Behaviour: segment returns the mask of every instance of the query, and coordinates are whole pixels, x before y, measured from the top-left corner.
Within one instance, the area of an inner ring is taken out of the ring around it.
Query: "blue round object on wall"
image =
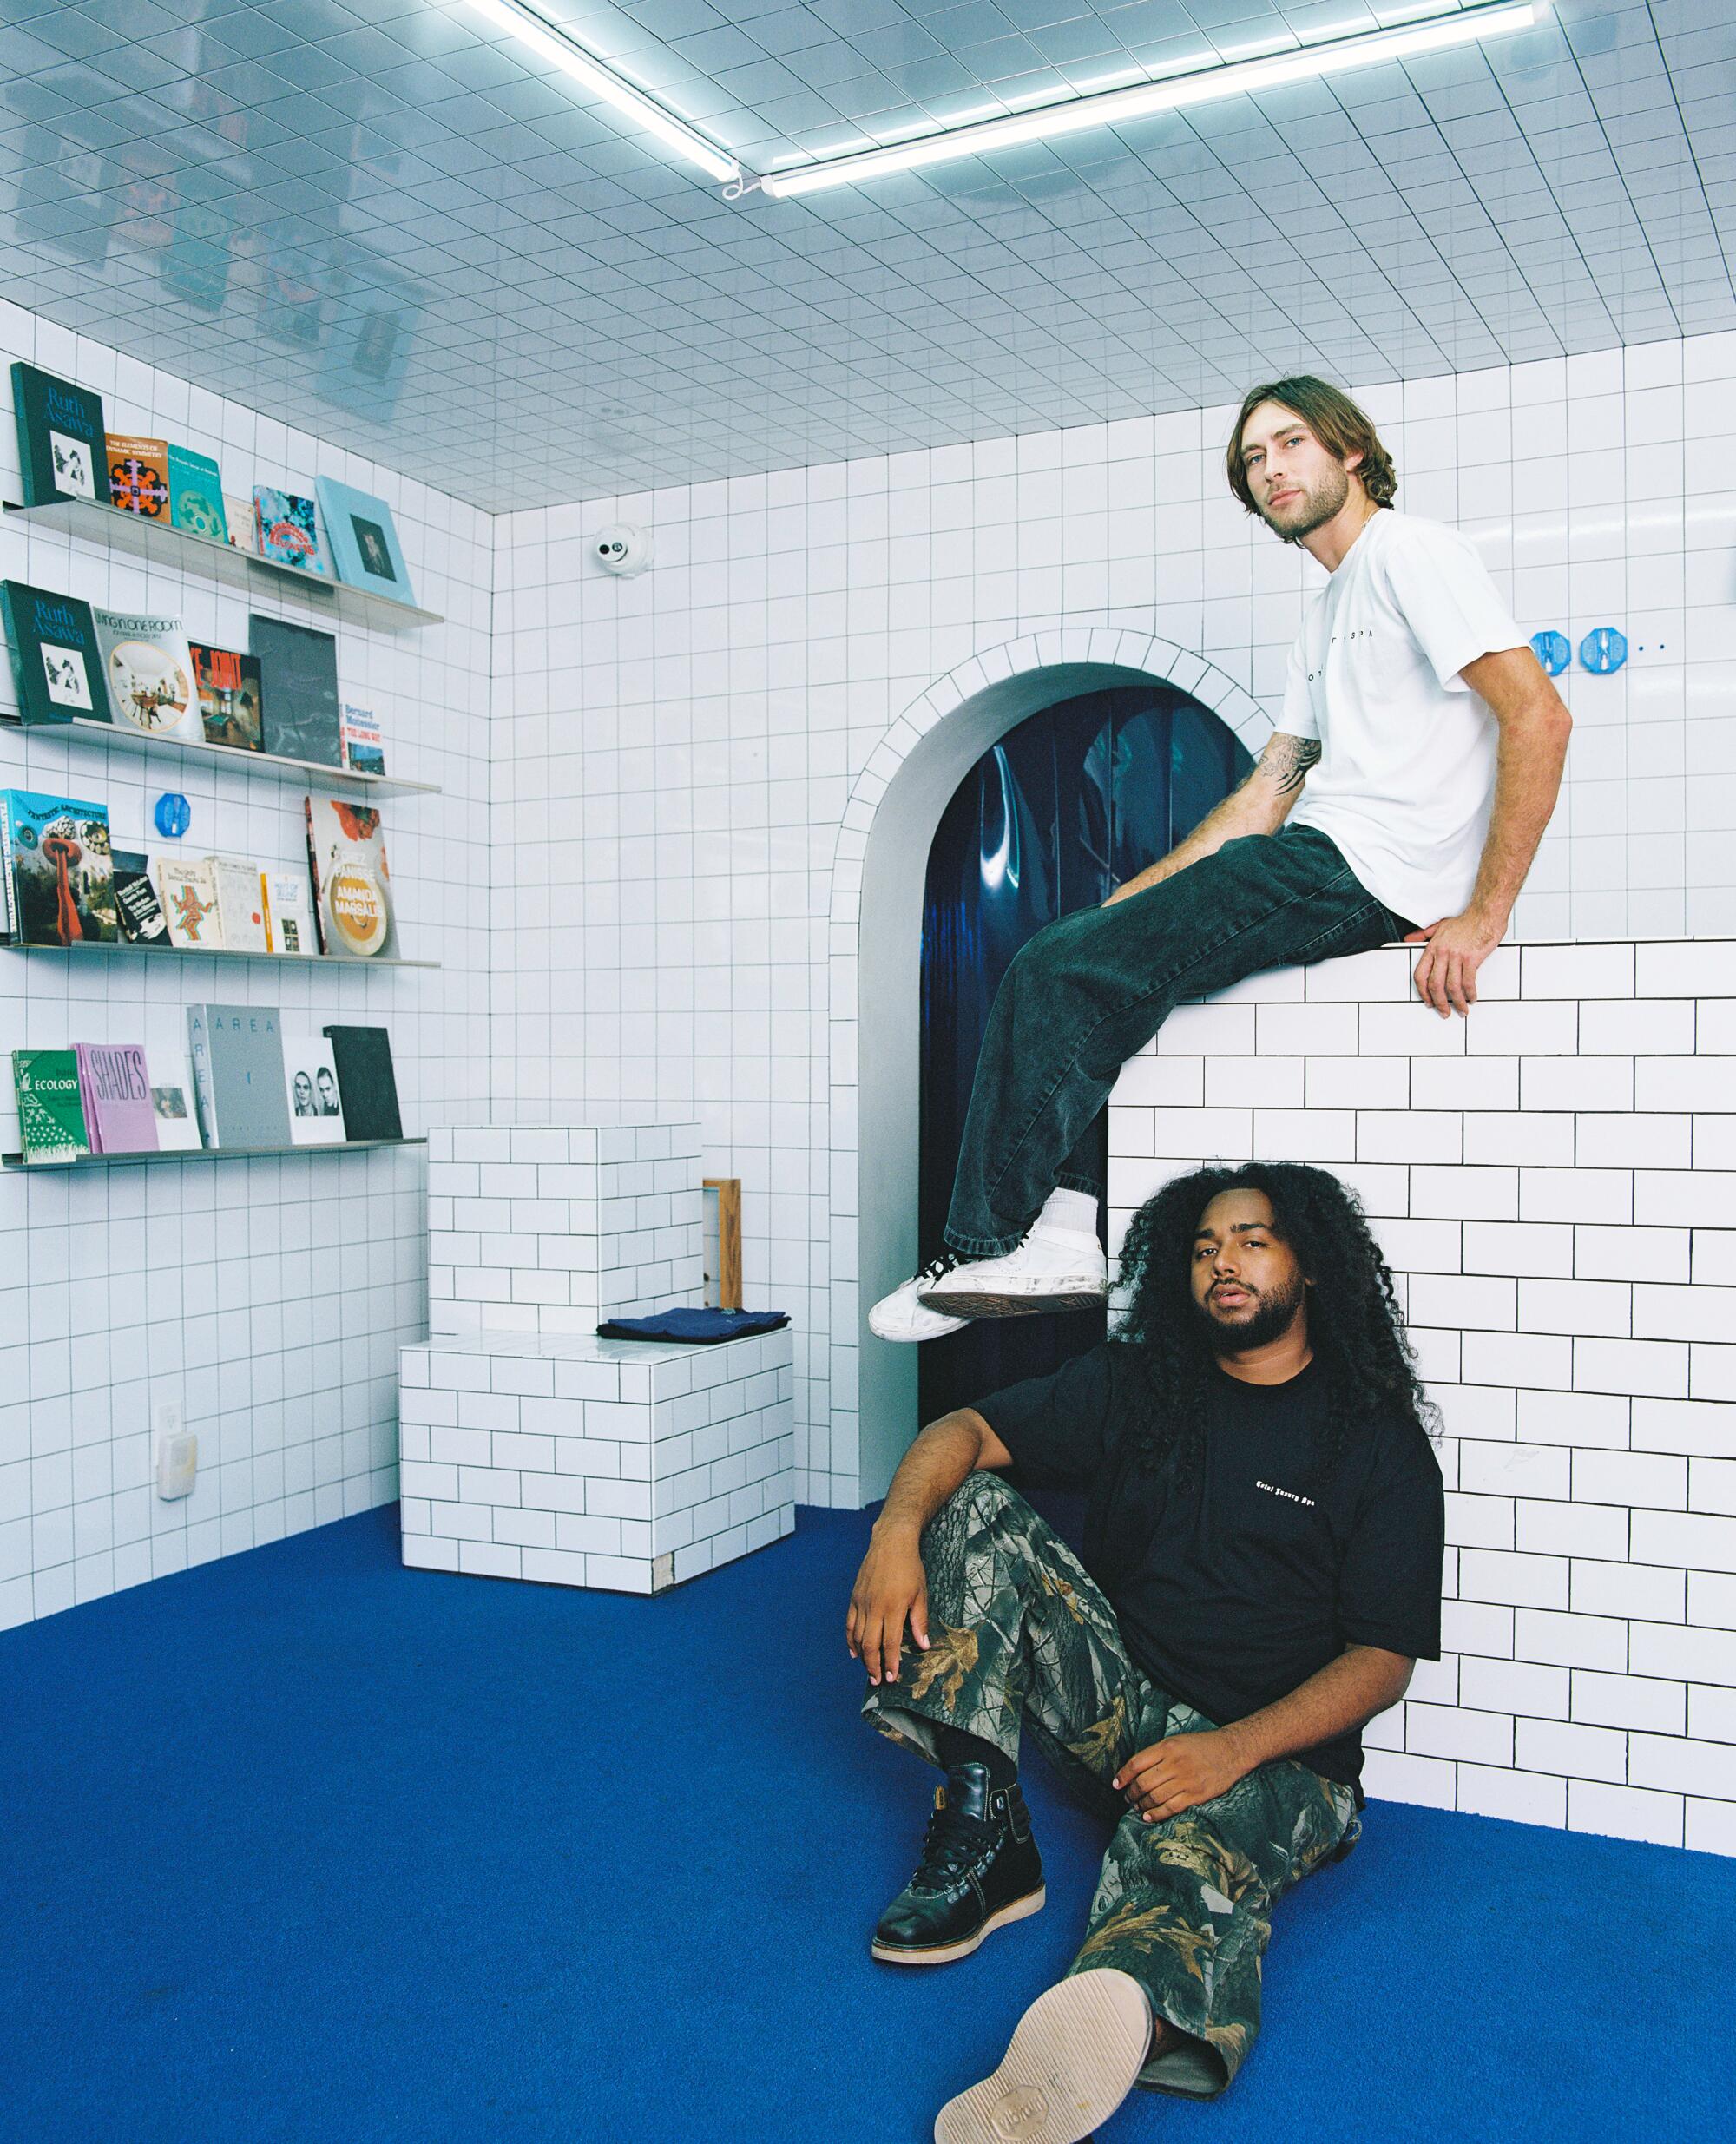
[[[1628,642],[1619,629],[1607,626],[1592,629],[1581,641],[1579,651],[1580,660],[1584,668],[1595,674],[1605,674],[1619,670],[1628,659]]]
[[[159,797],[155,808],[154,818],[157,832],[165,838],[178,839],[186,833],[191,823],[191,806],[185,796],[177,792],[167,792]]]
[[[1558,676],[1569,666],[1572,654],[1571,644],[1564,635],[1555,630],[1545,630],[1532,635],[1530,645],[1541,665],[1550,676]]]

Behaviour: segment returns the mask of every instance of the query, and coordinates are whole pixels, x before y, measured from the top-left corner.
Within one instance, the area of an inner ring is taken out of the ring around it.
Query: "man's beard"
[[[1298,523],[1281,524],[1266,516],[1268,525],[1287,543],[1297,543],[1333,518],[1342,510],[1348,497],[1350,486],[1348,472],[1337,468],[1324,478],[1318,489],[1303,494],[1308,502],[1306,516]]]
[[[1240,1352],[1269,1344],[1288,1331],[1304,1299],[1306,1283],[1299,1273],[1286,1288],[1259,1295],[1249,1290],[1253,1309],[1232,1322],[1213,1315],[1208,1304],[1190,1297],[1195,1320],[1209,1338],[1215,1353]]]

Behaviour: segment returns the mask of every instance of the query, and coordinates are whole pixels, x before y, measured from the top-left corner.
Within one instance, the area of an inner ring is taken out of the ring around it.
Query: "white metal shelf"
[[[183,1163],[226,1159],[255,1159],[353,1153],[391,1148],[426,1146],[425,1136],[412,1137],[263,1148],[223,1147],[92,1154],[65,1160],[27,1161],[19,1151],[0,1154],[0,1167],[32,1174],[145,1163]]]
[[[314,786],[375,795],[441,793],[439,785],[418,782],[388,774],[374,775],[339,767],[209,742],[153,736],[122,722],[105,722],[87,717],[76,717],[69,722],[25,722],[15,713],[0,711],[0,721],[34,738],[64,737],[150,753],[170,752],[192,760],[207,760],[237,771],[287,781],[314,777]]]

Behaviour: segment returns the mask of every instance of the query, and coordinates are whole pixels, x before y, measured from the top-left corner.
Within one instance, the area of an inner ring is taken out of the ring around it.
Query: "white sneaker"
[[[942,1257],[876,1304],[869,1312],[868,1322],[871,1332],[881,1338],[901,1343],[917,1343],[960,1330],[967,1321],[963,1316],[941,1313],[924,1306],[919,1296],[955,1268],[956,1261]]]
[[[1122,2104],[1147,2057],[1152,2034],[1152,2008],[1141,1985],[1119,1969],[1104,1967],[1070,1976],[1047,1990],[1023,2013],[1000,2066],[990,2076],[946,2104],[935,2121],[935,2144],[1081,2144]]]
[[[958,1319],[1015,1316],[1072,1310],[1104,1304],[1108,1297],[1108,1262],[1095,1234],[1057,1227],[1039,1220],[1015,1251],[999,1258],[957,1265],[934,1281],[921,1284],[918,1300],[924,1308]]]

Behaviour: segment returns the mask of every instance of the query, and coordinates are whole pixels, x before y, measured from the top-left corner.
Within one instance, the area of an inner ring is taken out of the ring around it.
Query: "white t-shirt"
[[[1309,772],[1290,823],[1315,825],[1334,840],[1359,880],[1393,912],[1423,926],[1463,911],[1473,891],[1492,805],[1498,731],[1494,715],[1457,674],[1479,656],[1528,645],[1471,543],[1450,527],[1384,509],[1375,514],[1309,610],[1290,661],[1279,730],[1321,743],[1321,759]]]

